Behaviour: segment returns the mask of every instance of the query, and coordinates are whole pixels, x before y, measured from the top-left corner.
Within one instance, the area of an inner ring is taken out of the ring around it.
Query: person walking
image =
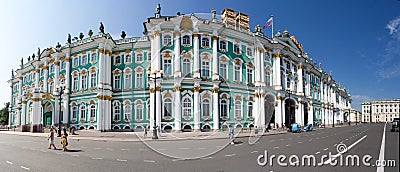
[[[257,127],[257,125],[254,130],[256,138],[257,136],[258,138],[258,133],[259,131]]]
[[[230,137],[231,143],[229,144],[234,144],[234,127],[231,127],[230,132]]]
[[[52,145],[54,148],[55,151],[56,149],[56,148],[54,144],[54,132],[52,128],[50,128],[50,133],[48,137],[49,145],[48,149],[51,149]]]
[[[146,127],[148,126],[144,127],[144,138],[148,137],[147,136],[148,128]]]
[[[63,133],[61,137],[62,141],[61,142],[63,149],[64,152],[68,151],[67,147],[68,145],[68,140],[67,139],[68,135],[65,128],[63,129]]]

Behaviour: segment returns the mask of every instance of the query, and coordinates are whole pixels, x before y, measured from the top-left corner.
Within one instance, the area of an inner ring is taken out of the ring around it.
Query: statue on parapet
[[[68,44],[71,44],[71,35],[69,33],[67,39]]]
[[[100,22],[100,26],[99,29],[101,33],[104,33],[104,26],[102,22]]]

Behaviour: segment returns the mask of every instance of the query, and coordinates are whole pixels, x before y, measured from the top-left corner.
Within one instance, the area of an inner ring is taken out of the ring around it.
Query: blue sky
[[[77,0],[61,1],[52,1],[48,0],[30,1],[11,0],[9,1],[1,1],[0,6],[0,66],[0,104],[10,100],[10,88],[7,82],[11,75],[11,70],[19,67],[21,57],[26,58],[36,52],[38,47],[42,49],[51,46],[55,46],[57,42],[64,44],[68,33],[77,37],[81,31],[86,35],[89,29],[93,29],[97,34],[100,21],[104,23],[106,32],[116,36],[124,30],[128,36],[142,36],[143,24],[146,18],[154,15],[156,6],[159,2],[162,8],[161,15],[175,15],[178,11],[185,14],[196,13],[209,13],[213,7],[219,13],[225,8],[229,8],[246,13],[250,16],[252,28],[257,24],[264,25],[272,13],[274,17],[274,29],[282,31],[286,29],[299,40],[310,57],[323,64],[323,69],[328,72],[332,69],[334,79],[351,92],[353,100],[353,107],[359,108],[361,102],[382,99],[400,98],[400,0],[354,0],[322,1],[312,0],[294,1],[281,0],[239,1],[224,0],[214,1],[210,0],[196,1],[192,0],[146,1],[115,1],[95,0],[81,1]],[[263,31],[270,37],[270,30]]]

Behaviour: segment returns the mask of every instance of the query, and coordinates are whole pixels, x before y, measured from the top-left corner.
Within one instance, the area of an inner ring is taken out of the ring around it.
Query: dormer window
[[[234,50],[235,55],[236,54],[240,54],[241,53],[240,50],[240,46],[238,44],[234,44],[233,48]]]
[[[182,37],[182,44],[185,46],[190,46],[191,45],[190,36],[186,35]]]
[[[81,61],[82,59],[82,65],[86,65],[87,63],[87,55],[83,55]]]
[[[132,61],[131,55],[127,54],[129,55],[126,55],[125,59],[125,63],[131,63]]]
[[[247,49],[246,47],[246,55],[249,57],[251,57],[253,53],[252,54],[252,50],[249,46]]]
[[[122,57],[119,56],[115,57],[115,61],[114,64],[117,65],[121,64],[121,58]]]
[[[202,38],[202,47],[205,48],[209,48],[210,46],[210,44],[209,46],[210,42],[208,38]]]
[[[143,62],[143,55],[141,52],[140,54],[136,54],[136,62]]]
[[[166,35],[165,37],[164,35],[164,46],[171,46],[172,44],[172,40],[170,35]]]
[[[220,51],[227,51],[226,41],[220,41],[219,43],[219,47]]]

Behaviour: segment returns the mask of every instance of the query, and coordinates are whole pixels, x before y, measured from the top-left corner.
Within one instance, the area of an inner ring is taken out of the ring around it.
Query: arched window
[[[121,76],[119,75],[114,75],[114,88],[117,89],[121,89],[121,83],[120,85]]]
[[[186,58],[184,60],[183,58],[183,63],[182,67],[183,71],[183,76],[186,77],[191,77],[191,63],[190,59]]]
[[[64,70],[66,67],[66,61],[63,60],[61,63],[61,67],[60,65],[61,70]]]
[[[183,104],[183,116],[186,117],[191,117],[192,113],[192,106],[191,99],[187,97],[185,99],[184,97]]]
[[[240,100],[236,100],[234,106],[235,117],[241,117],[242,108],[241,101]]]
[[[114,115],[113,119],[116,120],[120,120],[120,114],[121,112],[120,107],[120,103],[118,102],[114,102],[113,109],[113,114],[114,112],[113,116]]]
[[[91,86],[92,88],[97,86],[97,74],[95,73],[91,73],[91,79],[90,77],[91,82]]]
[[[191,38],[187,35],[186,35],[182,37],[182,44],[185,45],[190,45],[191,44],[190,39]]]
[[[124,107],[124,120],[131,120],[131,118],[132,108],[130,104],[126,104]]]
[[[143,62],[143,54],[141,53],[137,54],[136,55],[136,62]]]
[[[164,58],[163,62],[163,66],[164,74],[167,76],[172,75],[172,66],[171,62],[172,64],[172,59],[170,58]]]
[[[136,83],[135,81],[136,85],[136,88],[143,88],[143,72],[136,72]]]
[[[124,81],[125,87],[124,85],[125,89],[131,89],[132,87],[132,77],[131,73],[126,73],[125,76],[125,83]]]
[[[91,62],[93,62],[97,61],[97,54],[96,53],[92,53],[91,58]]]
[[[208,42],[210,42],[208,38],[202,38],[202,47],[207,47],[211,46],[209,45],[210,43]]]
[[[253,53],[252,54],[252,49],[249,47],[247,47],[246,50],[246,55],[249,57],[251,57]]]
[[[266,72],[265,78],[265,82],[267,86],[271,86],[271,73],[268,69]]]
[[[86,75],[81,75],[81,82],[82,90],[86,90],[87,88],[87,75],[85,74]]]
[[[234,68],[235,81],[241,81],[241,64],[236,64],[235,63]]]
[[[228,67],[228,64],[225,62],[220,61],[220,63],[219,67],[220,67],[219,71],[219,75],[226,80],[227,79],[228,79],[227,71]]]
[[[76,120],[78,113],[78,107],[76,106],[72,106],[72,119],[75,120]]]
[[[219,41],[219,49],[222,51],[227,51],[227,49],[226,42],[224,41]]]
[[[164,44],[165,46],[169,46],[173,44],[172,43],[171,36],[170,35],[166,35],[165,37],[164,35]]]
[[[125,59],[125,63],[131,63],[132,61],[131,55],[127,54],[129,55],[126,55]]]
[[[249,119],[251,117],[253,117],[253,104],[250,100],[248,103],[248,115]]]
[[[208,99],[203,99],[202,104],[202,115],[203,117],[210,116],[211,112],[210,114],[210,100]]]
[[[201,65],[201,76],[204,77],[209,77],[210,75],[210,64],[209,60],[204,60],[206,59],[202,60]]]
[[[52,94],[54,90],[54,84],[55,83],[51,82],[49,84],[49,93]]]
[[[136,120],[142,120],[143,118],[143,104],[137,104],[135,108],[135,116]]]
[[[253,68],[249,67],[247,67],[247,83],[253,83]]]
[[[86,120],[86,105],[82,104],[80,107],[80,120]]]
[[[90,120],[94,121],[96,118],[96,107],[93,103],[91,106],[90,104]]]
[[[88,61],[87,59],[87,55],[83,55],[81,59],[82,61],[81,65],[82,63],[82,65],[86,65]]]
[[[228,104],[226,99],[222,99],[220,105],[220,116],[223,117],[228,117]]]
[[[171,117],[172,115],[172,100],[170,98],[166,98],[164,101],[164,106],[163,110],[164,108],[163,115],[165,117]]]
[[[121,58],[122,57],[119,56],[115,57],[115,61],[114,64],[117,65],[121,64]]]
[[[238,44],[234,44],[233,49],[234,49],[234,53],[238,54],[242,53],[240,51],[240,46]]]

